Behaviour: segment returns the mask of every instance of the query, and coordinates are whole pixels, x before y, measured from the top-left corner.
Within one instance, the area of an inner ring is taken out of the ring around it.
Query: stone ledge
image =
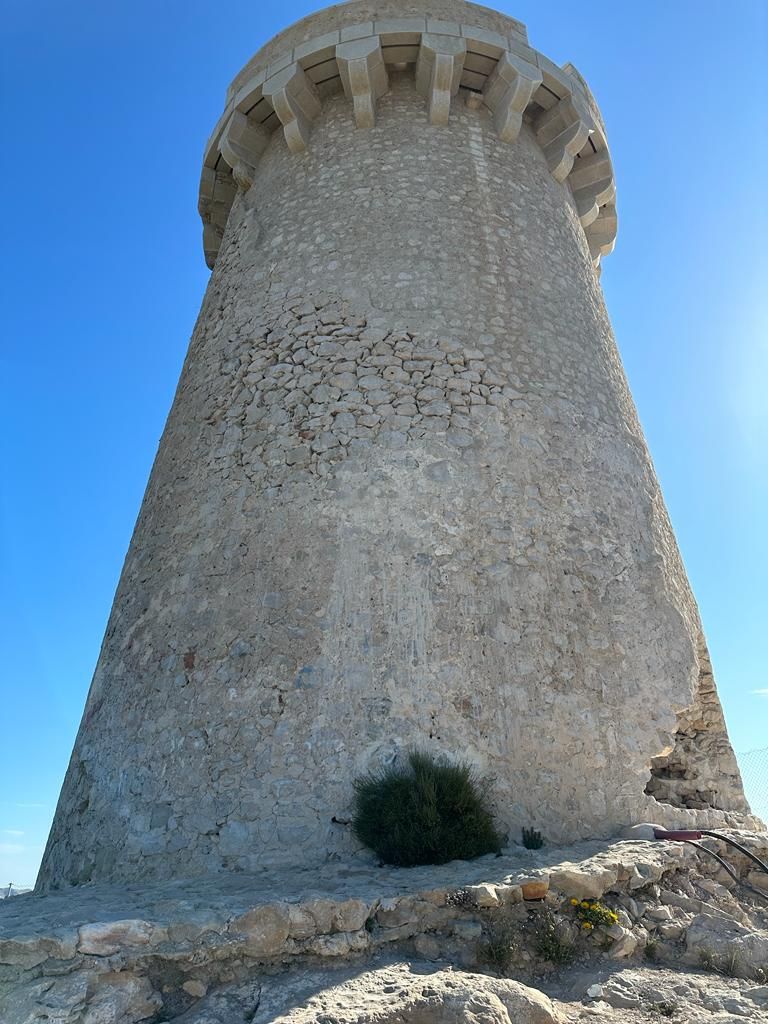
[[[562,907],[570,899],[610,897],[624,921],[605,934],[613,943],[608,958],[621,959],[636,953],[649,927],[663,940],[684,940],[688,962],[694,962],[703,941],[739,942],[756,966],[768,946],[766,934],[756,930],[721,884],[708,878],[699,887],[716,898],[720,891],[731,900],[729,912],[658,886],[660,881],[712,869],[694,849],[683,844],[625,841],[584,842],[566,848],[526,851],[520,848],[473,861],[410,869],[336,863],[310,870],[254,875],[225,875],[138,886],[97,885],[16,897],[0,905],[0,1019],[13,1024],[50,1020],[63,1024],[112,1019],[130,1022],[183,1019],[209,991],[226,1002],[228,986],[259,985],[254,974],[320,963],[340,963],[403,948],[429,960],[445,959],[471,966],[489,914],[506,907],[524,917],[537,906]],[[740,840],[764,857],[768,846],[768,834],[739,833]],[[652,891],[659,906],[643,903]]]

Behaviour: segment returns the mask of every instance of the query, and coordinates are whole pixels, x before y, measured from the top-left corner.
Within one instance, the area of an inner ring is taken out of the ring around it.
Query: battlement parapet
[[[534,132],[554,178],[569,188],[595,264],[613,249],[617,228],[614,173],[602,119],[586,83],[570,63],[561,68],[527,44],[524,25],[472,4],[454,1],[448,6],[464,10],[468,16],[492,13],[508,26],[506,33],[473,24],[434,18],[426,15],[356,21],[371,6],[363,0],[357,0],[305,18],[299,25],[301,42],[295,43],[297,25],[287,30],[262,49],[237,77],[228,91],[226,107],[206,145],[199,197],[206,262],[213,268],[237,189],[247,190],[253,182],[257,165],[273,134],[281,128],[288,148],[299,156],[311,145],[312,125],[320,113],[324,99],[342,91],[350,101],[356,127],[364,131],[375,126],[377,101],[388,91],[390,71],[413,70],[417,90],[425,99],[425,123],[440,127],[448,124],[452,102],[460,93],[469,109],[487,108],[500,140],[513,145],[524,122]],[[309,35],[315,22],[324,29],[330,13],[340,26],[319,35]]]

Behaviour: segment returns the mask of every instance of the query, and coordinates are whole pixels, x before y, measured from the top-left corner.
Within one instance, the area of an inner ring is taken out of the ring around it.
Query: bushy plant
[[[383,862],[399,866],[409,866],[444,863],[456,859],[470,859],[500,850],[503,840],[496,828],[479,782],[470,766],[465,762],[453,763],[423,752],[415,751],[408,754],[406,765],[389,767],[357,779],[354,783],[355,805],[352,823],[353,832],[362,843],[377,853]]]

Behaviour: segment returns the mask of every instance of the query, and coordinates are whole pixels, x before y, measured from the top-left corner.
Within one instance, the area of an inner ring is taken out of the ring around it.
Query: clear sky
[[[0,527],[2,658],[0,662],[0,882],[32,885],[85,699],[124,555],[206,282],[196,201],[203,145],[222,109],[225,86],[253,52],[277,30],[318,6],[309,0],[212,4],[198,0],[43,0],[7,0],[3,16],[2,98],[6,156],[3,163],[2,492]],[[532,44],[558,63],[571,60],[589,81],[604,114],[618,179],[620,227],[616,252],[605,261],[603,284],[626,368],[701,612],[735,749],[768,747],[768,675],[763,647],[768,621],[765,581],[768,577],[768,371],[766,141],[767,0],[649,0],[645,3],[502,1],[497,6],[527,23]]]

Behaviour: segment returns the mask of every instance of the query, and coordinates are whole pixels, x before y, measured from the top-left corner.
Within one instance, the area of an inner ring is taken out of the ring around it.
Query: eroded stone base
[[[311,871],[266,872],[259,876],[228,875],[139,886],[87,886],[51,894],[18,896],[0,905],[0,1020],[5,1024],[103,1024],[175,1021],[186,1024],[258,1020],[320,1021],[326,988],[344,981],[336,972],[348,964],[358,992],[370,991],[370,1020],[374,1017],[382,960],[405,959],[409,975],[418,974],[417,963],[472,972],[489,969],[487,946],[502,930],[514,948],[505,971],[526,984],[567,995],[558,970],[541,952],[537,938],[542,921],[554,918],[574,953],[569,986],[582,984],[573,972],[579,966],[593,980],[599,968],[649,957],[671,965],[702,966],[743,979],[734,999],[751,1000],[757,1014],[768,974],[768,903],[732,881],[715,862],[685,845],[630,841],[580,843],[568,848],[508,851],[504,856],[410,870],[336,863]],[[460,974],[455,985],[440,982],[430,996],[411,979],[401,979],[399,990],[411,1020],[463,1020],[472,1007],[465,1003],[475,989],[483,1020],[576,1021],[566,1003],[559,1007],[514,985],[475,983],[470,974]],[[583,933],[570,899],[601,899],[618,914],[618,924]],[[765,860],[768,855],[768,833],[739,833],[740,840]],[[754,865],[723,850],[744,881],[760,884]],[[508,1012],[518,997],[528,1016]]]

